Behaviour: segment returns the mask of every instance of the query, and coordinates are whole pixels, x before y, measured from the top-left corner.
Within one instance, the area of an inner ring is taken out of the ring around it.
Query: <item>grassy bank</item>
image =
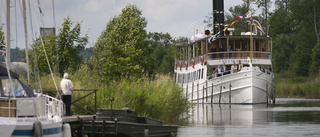
[[[309,78],[301,77],[297,77],[295,78],[277,78],[276,81],[276,97],[294,97],[313,98],[320,98],[320,80],[313,79]]]
[[[97,97],[97,108],[110,108],[111,104],[108,97],[114,97],[113,108],[117,109],[126,108],[130,108],[135,111],[141,116],[145,116],[161,120],[166,123],[175,124],[179,124],[185,120],[186,116],[183,117],[183,114],[188,111],[190,105],[187,100],[182,94],[182,89],[177,85],[175,83],[172,78],[166,75],[159,75],[154,80],[150,80],[146,78],[134,80],[123,79],[118,82],[114,81],[110,83],[103,84],[98,88]],[[71,79],[75,85],[75,89],[93,89],[96,87],[95,83],[90,80],[76,76],[71,75]],[[76,104],[90,111],[94,111],[94,94],[92,94],[78,102]],[[42,86],[43,89],[55,89],[51,76],[51,75],[41,76]],[[86,95],[92,91],[74,91],[72,96],[72,100],[77,100],[77,99]],[[71,110],[73,115],[88,114],[88,113],[72,105]],[[61,78],[56,78],[59,87]]]

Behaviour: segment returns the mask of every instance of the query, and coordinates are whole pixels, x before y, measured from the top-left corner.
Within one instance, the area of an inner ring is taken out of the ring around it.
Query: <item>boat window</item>
[[[247,49],[248,45],[247,47],[248,43],[247,40],[242,40],[242,44],[241,49],[243,51],[247,51]]]
[[[202,67],[201,75],[201,79],[203,79],[203,73],[204,75],[203,70],[203,69]]]
[[[257,40],[255,43],[255,51],[262,51],[260,49],[259,42]]]
[[[13,79],[12,78],[12,82],[13,90],[10,94],[12,95],[14,94],[16,96],[26,96],[26,94],[23,88],[19,82],[17,81],[19,80]],[[8,87],[10,84],[8,83],[10,83],[9,79],[1,79],[2,89],[3,92],[5,96],[9,96],[9,92]]]
[[[240,48],[240,40],[235,40],[235,48],[238,49]]]
[[[221,39],[221,41],[222,51],[218,51],[221,52],[226,51],[227,47],[227,40],[225,39]]]

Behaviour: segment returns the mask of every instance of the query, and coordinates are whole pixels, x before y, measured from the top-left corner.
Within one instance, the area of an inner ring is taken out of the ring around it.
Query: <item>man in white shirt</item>
[[[71,104],[71,95],[74,87],[72,82],[69,78],[69,77],[68,73],[65,73],[62,80],[61,81],[60,85],[61,87],[62,93],[62,97],[63,101],[66,106],[66,116],[71,116],[70,110]]]

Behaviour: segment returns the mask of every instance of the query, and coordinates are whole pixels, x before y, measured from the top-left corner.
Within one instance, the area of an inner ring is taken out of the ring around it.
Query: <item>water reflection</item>
[[[234,105],[228,106],[230,105],[206,104],[203,105],[201,104],[197,105],[195,105],[191,111],[192,116],[189,122],[190,126],[208,126],[212,125],[217,126],[240,125],[252,125],[256,122],[267,122],[271,120],[272,116],[271,112],[267,111],[259,111],[262,109],[266,109],[267,105],[266,104],[256,105]]]
[[[189,114],[193,115],[189,119],[189,123],[187,126],[179,127],[178,133],[178,137],[192,137],[215,136],[236,136],[234,137],[242,136],[246,137],[251,136],[253,137],[258,136],[320,136],[320,132],[318,129],[320,125],[320,100],[298,99],[277,99],[276,105],[269,105],[265,104],[257,105],[234,105],[202,104],[195,105]]]

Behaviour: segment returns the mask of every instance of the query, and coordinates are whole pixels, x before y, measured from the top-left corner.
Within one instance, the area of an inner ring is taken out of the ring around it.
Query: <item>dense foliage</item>
[[[30,68],[34,69],[38,68],[40,73],[44,74],[48,74],[49,72],[48,66],[44,52],[47,53],[51,68],[61,75],[65,72],[71,73],[76,71],[80,66],[83,62],[82,58],[79,53],[84,50],[84,46],[87,44],[88,40],[87,34],[83,37],[80,36],[81,30],[80,22],[73,27],[73,23],[68,16],[64,21],[62,25],[57,36],[52,36],[48,39],[43,39],[43,43],[45,48],[45,51],[42,45],[41,39],[37,38],[31,46],[33,50],[29,50],[29,59],[37,62],[36,66],[34,62],[30,62]]]

